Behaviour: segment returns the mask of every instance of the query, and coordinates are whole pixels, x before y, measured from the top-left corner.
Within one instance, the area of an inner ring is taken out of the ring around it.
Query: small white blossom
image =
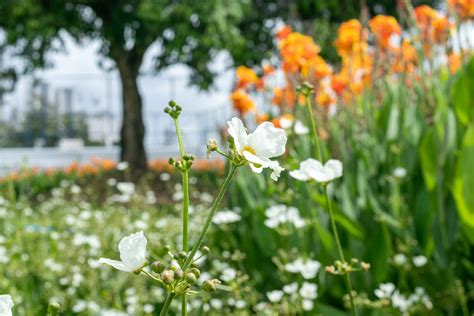
[[[419,255],[412,258],[412,260],[413,264],[417,267],[421,267],[425,265],[427,263],[427,259],[426,257],[422,255]]]
[[[284,129],[277,128],[270,122],[265,122],[259,125],[253,133],[248,134],[241,120],[237,118],[234,118],[230,121],[228,121],[228,129],[229,135],[233,138],[236,149],[248,162],[253,172],[257,173],[261,173],[265,167],[272,169],[271,179],[276,181],[284,169],[280,166],[278,162],[270,159],[282,155],[285,151],[285,147],[287,139]]]
[[[393,259],[395,264],[399,266],[403,265],[407,263],[407,259],[405,255],[403,253],[399,253],[395,255]]]
[[[282,205],[276,205],[272,206],[265,211],[265,215],[267,218],[264,222],[265,225],[270,228],[276,228],[280,225],[288,223],[292,223],[296,228],[300,228],[304,226],[305,222],[303,218],[301,218],[299,212],[297,208],[290,206],[290,207],[280,204]]]
[[[303,259],[299,258],[294,261],[286,264],[285,266],[285,270],[292,273],[301,273],[302,277],[306,279],[310,279],[315,278],[321,266],[320,262],[308,259],[309,260],[304,261]]]
[[[401,179],[405,177],[407,173],[407,170],[405,168],[401,167],[396,167],[393,172],[393,176],[399,179]]]
[[[120,256],[121,261],[114,260],[103,258],[99,258],[99,263],[104,263],[110,265],[119,270],[127,272],[132,272],[138,270],[142,268],[146,262],[146,252],[147,240],[142,231],[123,238],[122,238],[118,245]]]
[[[231,223],[240,221],[241,217],[240,215],[235,212],[230,210],[225,210],[227,211],[220,211],[216,213],[212,220],[213,223],[218,225]]]
[[[391,296],[395,289],[395,285],[392,283],[383,283],[379,285],[379,288],[374,291],[375,295],[380,299],[388,298]]]
[[[304,298],[304,299],[313,300],[318,297],[317,290],[318,288],[316,284],[315,284],[304,282],[302,286],[299,291],[300,296]]]
[[[297,292],[298,288],[298,284],[295,282],[292,283],[284,286],[283,287],[283,291],[288,294],[292,294]]]
[[[314,304],[312,300],[309,300],[305,299],[302,304],[303,310],[307,311],[311,311],[314,307]]]
[[[290,176],[296,179],[301,181],[305,181],[314,180],[321,183],[326,183],[331,181],[342,176],[343,172],[343,166],[341,161],[332,159],[327,161],[324,165],[317,160],[310,158],[300,163],[299,169],[290,172]]]
[[[280,302],[284,294],[284,292],[279,290],[274,290],[272,291],[266,293],[266,294],[270,302],[275,303]]]
[[[304,135],[309,133],[309,128],[304,125],[301,121],[296,121],[294,126],[294,130],[297,135]]]

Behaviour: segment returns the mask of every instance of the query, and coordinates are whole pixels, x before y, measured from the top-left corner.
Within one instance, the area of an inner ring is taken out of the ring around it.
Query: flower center
[[[256,154],[255,150],[251,147],[249,146],[245,146],[242,151],[242,152],[247,151],[252,154],[254,155]]]

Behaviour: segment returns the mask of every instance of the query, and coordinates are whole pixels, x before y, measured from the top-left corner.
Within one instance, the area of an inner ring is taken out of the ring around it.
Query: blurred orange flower
[[[236,68],[237,84],[237,89],[249,87],[248,86],[256,83],[258,79],[258,78],[255,72],[251,69],[245,66],[240,66]]]
[[[369,25],[372,32],[377,40],[378,45],[383,49],[392,48],[390,44],[390,38],[394,35],[401,35],[401,27],[395,18],[391,16],[378,15],[373,18],[369,20]]]
[[[254,102],[251,98],[244,90],[240,89],[238,89],[233,92],[230,97],[233,103],[233,108],[238,111],[241,116],[245,115],[248,111],[253,111],[257,108]]]
[[[286,38],[292,31],[292,30],[291,26],[284,26],[278,30],[276,34],[276,38],[279,40],[282,40]]]
[[[311,37],[295,32],[289,34],[286,38],[279,43],[280,53],[282,57],[283,61],[282,67],[285,72],[290,73],[300,73],[302,77],[307,77],[311,68],[314,68],[314,64],[317,63],[317,59],[320,48]]]
[[[456,14],[463,20],[466,20],[474,17],[474,0],[448,0],[448,5],[455,10]]]

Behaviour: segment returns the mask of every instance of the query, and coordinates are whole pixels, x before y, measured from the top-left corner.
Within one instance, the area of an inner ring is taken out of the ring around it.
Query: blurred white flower
[[[304,300],[303,301],[302,306],[305,311],[310,311],[314,308],[314,304],[312,300],[308,300],[306,299]]]
[[[224,210],[226,211],[220,211],[216,213],[212,220],[213,223],[218,225],[231,223],[240,221],[241,217],[240,215],[233,211],[229,210]]]
[[[276,181],[284,169],[280,166],[278,162],[269,159],[282,155],[285,151],[285,147],[287,139],[284,129],[276,128],[271,122],[265,122],[259,125],[253,133],[248,134],[241,120],[237,118],[234,118],[230,121],[228,121],[228,131],[234,142],[237,151],[241,155],[248,161],[253,172],[257,173],[261,173],[264,168],[268,168],[272,169],[271,178]]]
[[[266,293],[266,294],[270,302],[275,303],[279,302],[282,298],[284,294],[284,292],[279,290],[275,290],[271,291]]]
[[[298,288],[298,284],[295,282],[292,283],[284,286],[283,287],[283,291],[288,294],[292,294],[297,292]]]
[[[379,285],[379,288],[374,291],[375,296],[380,299],[388,298],[391,296],[395,289],[395,285],[392,283],[383,283]]]
[[[171,179],[171,175],[169,174],[170,173],[165,172],[161,173],[159,177],[161,181],[167,182],[168,181]]]
[[[228,267],[222,271],[220,278],[220,279],[225,282],[229,282],[236,278],[236,274],[237,276],[237,272],[235,269]]]
[[[13,301],[10,295],[0,295],[0,315],[3,316],[12,316],[12,308],[14,305]]]
[[[285,270],[292,273],[301,273],[304,279],[311,279],[315,277],[317,274],[321,266],[320,262],[313,260],[309,259],[305,261],[302,258],[298,258],[294,261],[286,264],[285,266]]]
[[[405,177],[407,173],[407,170],[405,168],[401,167],[396,167],[398,168],[395,168],[393,172],[393,176],[400,179]]]
[[[120,254],[121,261],[113,260],[104,258],[100,258],[98,262],[103,263],[110,265],[119,270],[127,272],[133,272],[142,268],[146,262],[146,252],[147,240],[142,231],[131,235],[130,235],[121,239],[118,246]]]
[[[342,176],[343,172],[343,167],[342,163],[338,160],[328,160],[324,165],[317,160],[310,158],[300,163],[299,169],[290,172],[290,176],[298,180],[303,181],[314,180],[321,183],[326,183],[331,181]]]
[[[391,298],[392,304],[393,307],[398,309],[403,313],[405,313],[409,308],[412,304],[412,303],[406,296],[402,294],[397,290],[396,290],[392,296]]]
[[[297,208],[281,204],[279,205],[275,205],[270,207],[265,211],[265,215],[267,218],[264,222],[265,225],[270,228],[276,228],[282,224],[291,223],[297,228],[302,228],[305,224],[304,218],[301,218],[299,212]]]
[[[129,163],[124,161],[117,164],[117,169],[122,171],[128,169],[129,165]]]
[[[117,185],[118,190],[123,194],[126,195],[130,196],[131,194],[132,196],[135,191],[135,186],[133,183],[129,182],[119,182]]]
[[[296,121],[294,126],[294,130],[297,135],[304,135],[309,133],[309,128],[304,125],[301,121]]]
[[[111,186],[115,186],[117,184],[117,180],[114,178],[109,178],[107,181],[107,185]]]
[[[399,253],[395,255],[393,259],[395,264],[400,266],[405,264],[407,263],[407,259],[405,255],[403,253]]]
[[[420,267],[424,266],[427,262],[427,258],[426,257],[422,255],[419,255],[412,258],[413,263],[416,267]]]
[[[315,284],[304,282],[302,286],[299,291],[300,296],[304,298],[304,299],[313,300],[318,297],[317,290],[318,288],[316,284]]]

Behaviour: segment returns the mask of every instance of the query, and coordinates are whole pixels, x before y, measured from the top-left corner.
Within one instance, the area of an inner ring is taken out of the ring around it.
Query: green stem
[[[183,193],[183,208],[182,231],[183,234],[182,239],[183,239],[182,244],[183,251],[188,252],[188,230],[189,208],[189,178],[188,169],[186,169],[182,171]],[[179,148],[182,160],[184,159],[185,153],[183,139],[178,119],[176,118],[174,121]],[[182,298],[181,311],[182,316],[187,316],[187,311],[186,294],[183,294]]]
[[[330,202],[329,196],[326,184],[324,187],[324,191],[326,203],[329,212],[332,229],[336,242],[338,253],[341,261],[345,263],[345,258],[342,249],[337,228],[334,217],[332,206]],[[316,147],[316,154],[319,161],[323,164],[323,158],[321,153],[318,134],[314,116],[311,105],[310,97],[309,94],[306,98],[306,106],[308,113],[309,118],[311,125],[313,139],[315,143]],[[352,285],[350,275],[346,273],[345,278],[346,287],[349,294],[351,307],[351,311],[353,316],[357,316],[357,310],[356,310],[352,294]]]
[[[464,291],[464,289],[460,280],[456,280],[456,287],[459,297],[461,305],[462,310],[463,312],[463,316],[468,316],[469,314],[468,308],[467,306],[466,297]]]
[[[236,170],[237,166],[231,165],[229,172],[223,184],[220,189],[216,198],[214,201],[203,228],[202,229],[197,241],[194,245],[185,262],[182,266],[182,270],[186,270],[190,266],[197,251],[201,246],[210,226],[213,217],[222,201],[225,194],[230,184],[232,178]],[[174,293],[170,293],[168,296],[160,313],[160,316],[167,315],[168,310],[172,300],[177,295]]]
[[[306,96],[306,106],[311,126],[312,133],[313,139],[315,143],[317,158],[322,164],[322,156],[320,148],[319,139],[319,138],[316,125],[315,120],[312,109],[310,98],[310,96]]]
[[[172,301],[176,295],[175,293],[170,293],[166,299],[164,303],[163,307],[160,313],[160,316],[164,316],[167,315],[169,309]]]
[[[219,191],[217,196],[212,205],[211,210],[202,229],[197,241],[194,245],[185,262],[181,268],[185,271],[192,262],[195,255],[197,251],[201,246],[210,226],[213,217],[221,203],[226,192],[230,184],[232,178],[236,170],[237,166],[231,165],[229,172],[222,186]]]
[[[346,262],[340,241],[338,232],[334,217],[332,206],[330,202],[328,190],[325,184],[324,189],[325,199],[330,218],[332,229],[336,242],[336,244],[340,260],[344,263]],[[352,285],[351,280],[349,274],[345,274],[345,281],[347,289],[349,293],[352,315],[357,315],[357,310],[356,310],[352,294]]]

